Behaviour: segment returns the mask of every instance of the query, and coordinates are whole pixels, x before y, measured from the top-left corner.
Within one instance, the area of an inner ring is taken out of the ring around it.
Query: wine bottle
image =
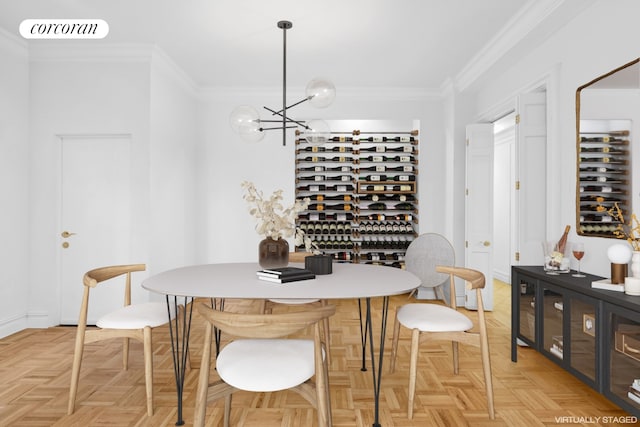
[[[386,210],[386,204],[381,202],[376,202],[368,205],[367,209],[374,210]]]
[[[413,153],[413,147],[411,146],[397,146],[399,147],[387,148],[386,151],[389,152],[398,152],[409,153]]]
[[[298,149],[298,152],[311,152],[315,153],[320,152],[325,152],[325,147],[321,146],[310,146],[306,147]]]
[[[368,156],[361,160],[364,160],[374,162],[382,162],[386,161],[386,158],[383,156]]]
[[[335,142],[345,142],[352,141],[353,139],[352,137],[342,136],[335,136],[333,137],[332,137],[328,140]]]
[[[354,178],[353,177],[349,175],[339,175],[337,176],[329,176],[325,177],[325,180],[330,181],[341,181],[345,182],[350,181]]]
[[[387,169],[388,168],[384,165],[375,165],[373,166],[362,168],[359,169],[359,172],[365,171],[378,172],[385,172]]]
[[[377,145],[375,146],[363,148],[359,148],[360,152],[370,152],[383,153],[387,151],[388,150],[386,146],[382,145]]]
[[[385,175],[367,175],[365,176],[361,176],[360,179],[365,181],[374,182],[385,181],[387,180],[387,176]]]
[[[297,172],[321,172],[325,170],[326,168],[323,166],[309,166],[311,167],[305,167],[299,168],[298,167]]]
[[[344,172],[352,172],[353,170],[354,169],[350,166],[337,166],[335,167],[327,167],[324,169],[325,171]]]
[[[415,176],[413,175],[398,175],[391,177],[391,180],[396,181],[404,182],[415,181]]]
[[[351,157],[341,156],[336,156],[328,159],[327,160],[335,162],[351,162],[352,160],[352,158]]]
[[[555,249],[559,252],[564,253],[565,251],[568,234],[570,230],[571,226],[567,225],[561,237],[558,241]]]
[[[401,156],[395,156],[386,160],[390,161],[399,162],[409,163],[413,163],[416,161],[415,160],[414,156],[408,155],[403,155]]]
[[[403,165],[399,166],[393,166],[395,167],[386,166],[386,170],[388,171],[407,172],[414,172],[414,167],[411,165]]]
[[[313,191],[311,192],[325,191],[325,185],[307,185],[305,186],[301,186],[297,187],[297,190],[300,191]]]
[[[324,157],[312,156],[308,156],[301,159],[300,160],[307,162],[322,162],[326,160],[326,158]]]
[[[324,204],[320,203],[315,203],[317,204],[309,204],[308,209],[309,210],[319,211],[323,211],[325,207]]]
[[[402,202],[395,205],[395,209],[400,210],[413,210],[414,208],[413,204],[408,202]]]

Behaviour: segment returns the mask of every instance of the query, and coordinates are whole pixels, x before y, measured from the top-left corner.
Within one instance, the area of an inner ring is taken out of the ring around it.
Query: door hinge
[[[520,259],[520,254],[519,252],[515,252],[515,261],[519,261]]]
[[[468,248],[468,241],[465,241],[465,248]]]
[[[467,189],[469,188],[465,189],[465,196],[468,196],[469,194],[469,190]]]
[[[469,138],[466,138],[466,145],[469,146]]]
[[[515,117],[515,123],[518,124],[520,123],[520,114],[517,114]]]
[[[516,190],[520,190],[520,181],[516,181],[515,184],[515,188]]]

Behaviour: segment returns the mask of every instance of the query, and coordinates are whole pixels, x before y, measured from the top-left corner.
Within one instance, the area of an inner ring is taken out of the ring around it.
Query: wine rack
[[[297,224],[318,246],[323,253],[330,254],[338,261],[376,264],[404,268],[404,255],[408,246],[418,234],[418,200],[417,196],[418,150],[418,131],[394,132],[366,132],[355,130],[350,132],[335,132],[330,141],[320,146],[311,145],[302,138],[296,139],[296,198],[310,198],[309,209],[298,216]]]
[[[630,211],[630,172],[629,130],[623,129],[612,131],[594,131],[580,133],[579,154],[579,192],[578,215],[579,232],[584,235],[607,237],[614,237],[613,233],[620,224],[607,212],[617,204],[626,219]]]

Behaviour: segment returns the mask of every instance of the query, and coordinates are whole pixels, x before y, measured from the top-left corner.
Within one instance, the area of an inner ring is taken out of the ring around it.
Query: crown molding
[[[364,99],[401,100],[405,101],[410,100],[440,99],[442,95],[440,90],[436,90],[423,88],[403,87],[350,87],[348,88],[337,88],[336,95],[351,99],[358,98]],[[250,98],[274,96],[281,96],[282,92],[281,89],[264,87],[207,87],[200,91],[202,99],[210,99],[229,96],[236,98],[245,96]]]
[[[19,37],[14,34],[7,31],[0,27],[0,48],[7,51],[15,53],[16,55],[27,59],[29,54],[28,49],[28,45],[27,41]]]
[[[160,70],[165,72],[177,81],[191,96],[198,97],[199,95],[200,89],[193,79],[168,55],[163,50],[157,46],[153,46],[152,53],[152,63],[154,67],[159,67]]]
[[[150,44],[118,43],[106,44],[83,41],[74,42],[72,41],[48,41],[36,41],[29,43],[29,56],[31,62],[150,62],[152,57],[155,45]]]
[[[565,5],[575,14],[579,5],[581,11],[591,4],[594,0],[584,0],[576,6],[570,5],[576,3],[569,0],[530,0],[524,7],[520,9],[490,41],[479,51],[455,77],[454,82],[456,89],[461,92],[467,89],[490,69],[495,64],[529,36],[555,12]]]

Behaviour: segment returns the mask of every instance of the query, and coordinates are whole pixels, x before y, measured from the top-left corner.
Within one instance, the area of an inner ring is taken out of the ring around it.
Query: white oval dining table
[[[396,268],[375,265],[344,263],[333,263],[333,273],[328,275],[317,275],[315,279],[279,284],[258,279],[256,273],[261,267],[255,263],[220,263],[187,266],[174,269],[150,276],[142,282],[142,287],[152,292],[165,295],[169,311],[171,305],[177,306],[181,297],[185,307],[195,298],[223,299],[227,298],[252,299],[352,299],[365,300],[363,323],[362,304],[360,309],[363,356],[362,370],[366,370],[365,362],[366,342],[369,341],[370,356],[373,376],[375,406],[374,411],[374,427],[379,427],[379,405],[380,385],[389,300],[389,296],[410,292],[420,285],[419,279],[408,271]],[[175,425],[183,425],[182,406],[182,396],[192,311],[192,303],[190,309],[183,311],[182,325],[180,329],[177,315],[170,327],[178,401],[178,419]],[[375,361],[375,346],[373,340],[371,317],[371,298],[382,297],[381,322],[378,361]],[[303,265],[289,264],[301,267]]]

